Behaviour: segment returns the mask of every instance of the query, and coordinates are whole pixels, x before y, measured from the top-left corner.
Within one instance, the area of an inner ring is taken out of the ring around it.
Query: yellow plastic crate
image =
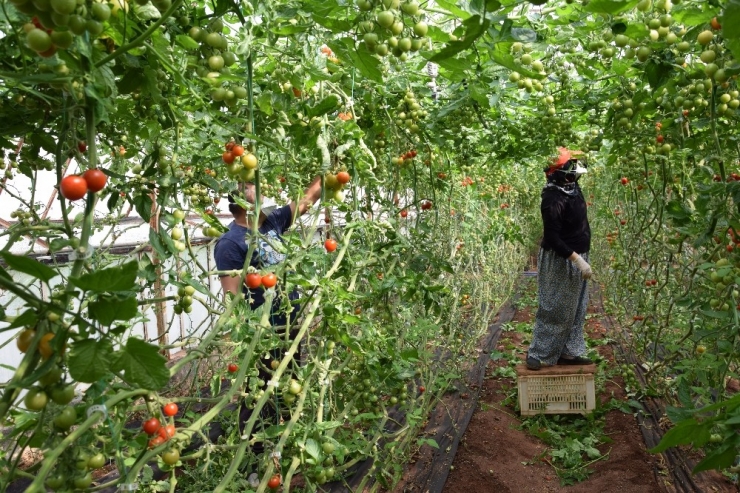
[[[529,416],[539,414],[587,414],[595,409],[595,396],[594,373],[596,369],[595,365],[561,366],[544,367],[537,371],[532,371],[522,365],[517,367],[519,403],[521,416]]]

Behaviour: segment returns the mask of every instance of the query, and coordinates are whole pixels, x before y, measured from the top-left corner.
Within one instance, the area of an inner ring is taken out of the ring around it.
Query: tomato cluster
[[[84,197],[89,192],[95,193],[103,189],[107,182],[107,175],[101,170],[94,168],[86,171],[81,175],[70,175],[65,177],[61,180],[59,188],[61,193],[66,199],[74,201]]]
[[[253,289],[257,289],[261,287],[268,288],[266,289],[273,288],[277,283],[277,276],[273,273],[269,273],[262,275],[257,272],[251,272],[246,275],[245,282],[248,288]]]
[[[397,157],[393,157],[391,160],[392,164],[399,166],[410,164],[417,155],[417,152],[414,148]]]

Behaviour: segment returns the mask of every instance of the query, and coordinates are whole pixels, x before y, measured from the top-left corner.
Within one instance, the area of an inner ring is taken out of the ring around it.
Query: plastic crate
[[[534,371],[528,369],[523,365],[517,367],[519,403],[521,415],[526,416],[541,414],[587,414],[595,409],[595,396],[594,373],[596,369],[595,365],[561,366],[544,367],[540,370]]]

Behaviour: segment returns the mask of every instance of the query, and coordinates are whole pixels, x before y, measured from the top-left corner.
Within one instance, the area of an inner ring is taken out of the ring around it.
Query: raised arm
[[[321,176],[317,176],[311,183],[306,190],[303,197],[301,198],[296,207],[296,203],[291,201],[290,205],[293,215],[295,215],[297,206],[298,216],[303,215],[321,196]]]

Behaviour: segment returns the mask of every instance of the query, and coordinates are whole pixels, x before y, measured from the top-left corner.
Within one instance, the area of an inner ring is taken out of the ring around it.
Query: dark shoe
[[[557,362],[558,365],[589,365],[593,364],[593,361],[587,358],[579,356],[577,356],[570,359],[560,357]]]
[[[540,370],[541,368],[541,362],[533,357],[529,357],[529,355],[526,360],[526,367],[530,370]]]

